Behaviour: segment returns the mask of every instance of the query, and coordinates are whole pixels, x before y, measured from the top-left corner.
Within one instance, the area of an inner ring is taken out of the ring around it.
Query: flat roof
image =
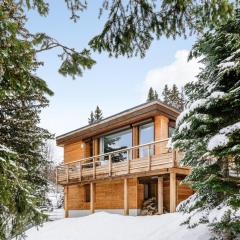
[[[158,100],[153,101],[138,105],[113,115],[105,118],[95,123],[84,126],[56,137],[57,145],[62,146],[67,143],[78,140],[91,137],[93,136],[117,127],[117,126],[130,124],[134,121],[138,121],[142,119],[156,115],[157,113],[161,113],[167,116],[171,119],[175,120],[180,113],[178,110]]]

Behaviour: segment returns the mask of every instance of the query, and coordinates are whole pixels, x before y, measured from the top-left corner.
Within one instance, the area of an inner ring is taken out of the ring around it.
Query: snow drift
[[[63,219],[52,222],[46,222],[43,226],[38,228],[34,227],[26,232],[26,240],[78,240],[82,239],[91,240],[163,240],[189,240],[203,240],[211,238],[206,225],[200,225],[193,229],[189,229],[184,225],[180,225],[183,221],[183,215],[179,213],[166,214],[159,216],[144,216],[135,217],[125,216],[100,212],[84,217]]]

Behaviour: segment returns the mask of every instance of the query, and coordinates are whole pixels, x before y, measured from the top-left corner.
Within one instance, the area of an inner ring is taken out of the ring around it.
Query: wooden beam
[[[174,149],[172,149],[172,159],[174,168],[176,165],[177,167],[176,156],[176,150]]]
[[[110,153],[109,158],[109,166],[108,164],[109,168],[109,178],[112,174],[112,157]]]
[[[138,126],[133,126],[132,129],[132,140],[133,146],[138,146],[139,144],[139,131]],[[132,154],[132,159],[134,159],[138,158],[139,153],[138,155],[138,153],[139,149],[133,149]]]
[[[90,185],[90,209],[91,213],[94,213],[95,211],[95,183],[91,182]]]
[[[148,144],[147,148],[147,152],[148,164],[148,171],[151,171],[151,154],[150,147]]]
[[[64,217],[67,218],[69,217],[68,208],[68,200],[67,202],[68,198],[68,186],[65,186],[64,189]]]
[[[163,214],[163,177],[158,177],[158,212],[159,214]]]
[[[130,156],[131,158],[130,154],[131,154],[130,150],[127,150],[127,174],[131,173],[130,172]]]
[[[177,196],[176,181],[176,174],[175,172],[171,172],[170,175],[170,212],[172,213],[176,211],[176,200]]]
[[[189,175],[191,171],[191,169],[186,167],[182,168],[181,166],[181,168],[177,167],[173,168],[171,168],[170,167],[169,172],[173,172],[177,174],[185,175]]]
[[[128,179],[126,178],[124,178],[124,215],[128,215],[129,214],[128,203]]]

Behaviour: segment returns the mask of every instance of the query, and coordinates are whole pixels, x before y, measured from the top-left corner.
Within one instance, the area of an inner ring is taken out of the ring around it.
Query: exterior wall
[[[77,141],[79,142],[72,143],[64,146],[64,163],[68,163],[77,160],[79,160],[85,157],[85,143],[82,141]]]
[[[123,180],[117,180],[108,182],[108,181],[104,182],[96,183],[95,190],[95,210],[104,209],[123,209],[124,197],[123,188],[124,190]],[[84,185],[72,185],[67,187],[67,199],[66,210],[90,210],[90,203],[86,202],[85,195],[85,190]],[[129,209],[138,209],[137,189],[138,191],[137,184],[137,178],[128,179],[128,199]]]
[[[177,205],[181,202],[186,199],[193,194],[193,190],[191,188],[184,184],[183,183],[182,185],[180,180],[177,180]]]
[[[168,138],[168,127],[169,119],[167,117],[160,115],[156,115],[154,119],[154,129],[155,141],[166,139]],[[160,144],[156,144],[155,153],[156,154],[164,153],[168,151],[167,150],[165,146],[165,143],[158,143]]]

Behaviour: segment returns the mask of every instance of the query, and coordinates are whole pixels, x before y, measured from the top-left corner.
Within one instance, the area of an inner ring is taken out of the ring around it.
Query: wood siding
[[[77,141],[79,142],[72,143],[64,146],[64,163],[69,163],[73,161],[79,160],[85,157],[85,143],[82,141]]]
[[[95,209],[123,209],[124,197],[123,191],[124,189],[123,180],[121,180],[101,182],[102,183],[96,183],[95,188]],[[67,210],[90,210],[90,203],[85,201],[85,190],[84,185],[73,185],[68,187]],[[138,192],[137,183],[137,177],[132,179],[128,179],[128,204],[129,208],[138,208],[138,200],[137,195],[138,197],[137,190]]]

